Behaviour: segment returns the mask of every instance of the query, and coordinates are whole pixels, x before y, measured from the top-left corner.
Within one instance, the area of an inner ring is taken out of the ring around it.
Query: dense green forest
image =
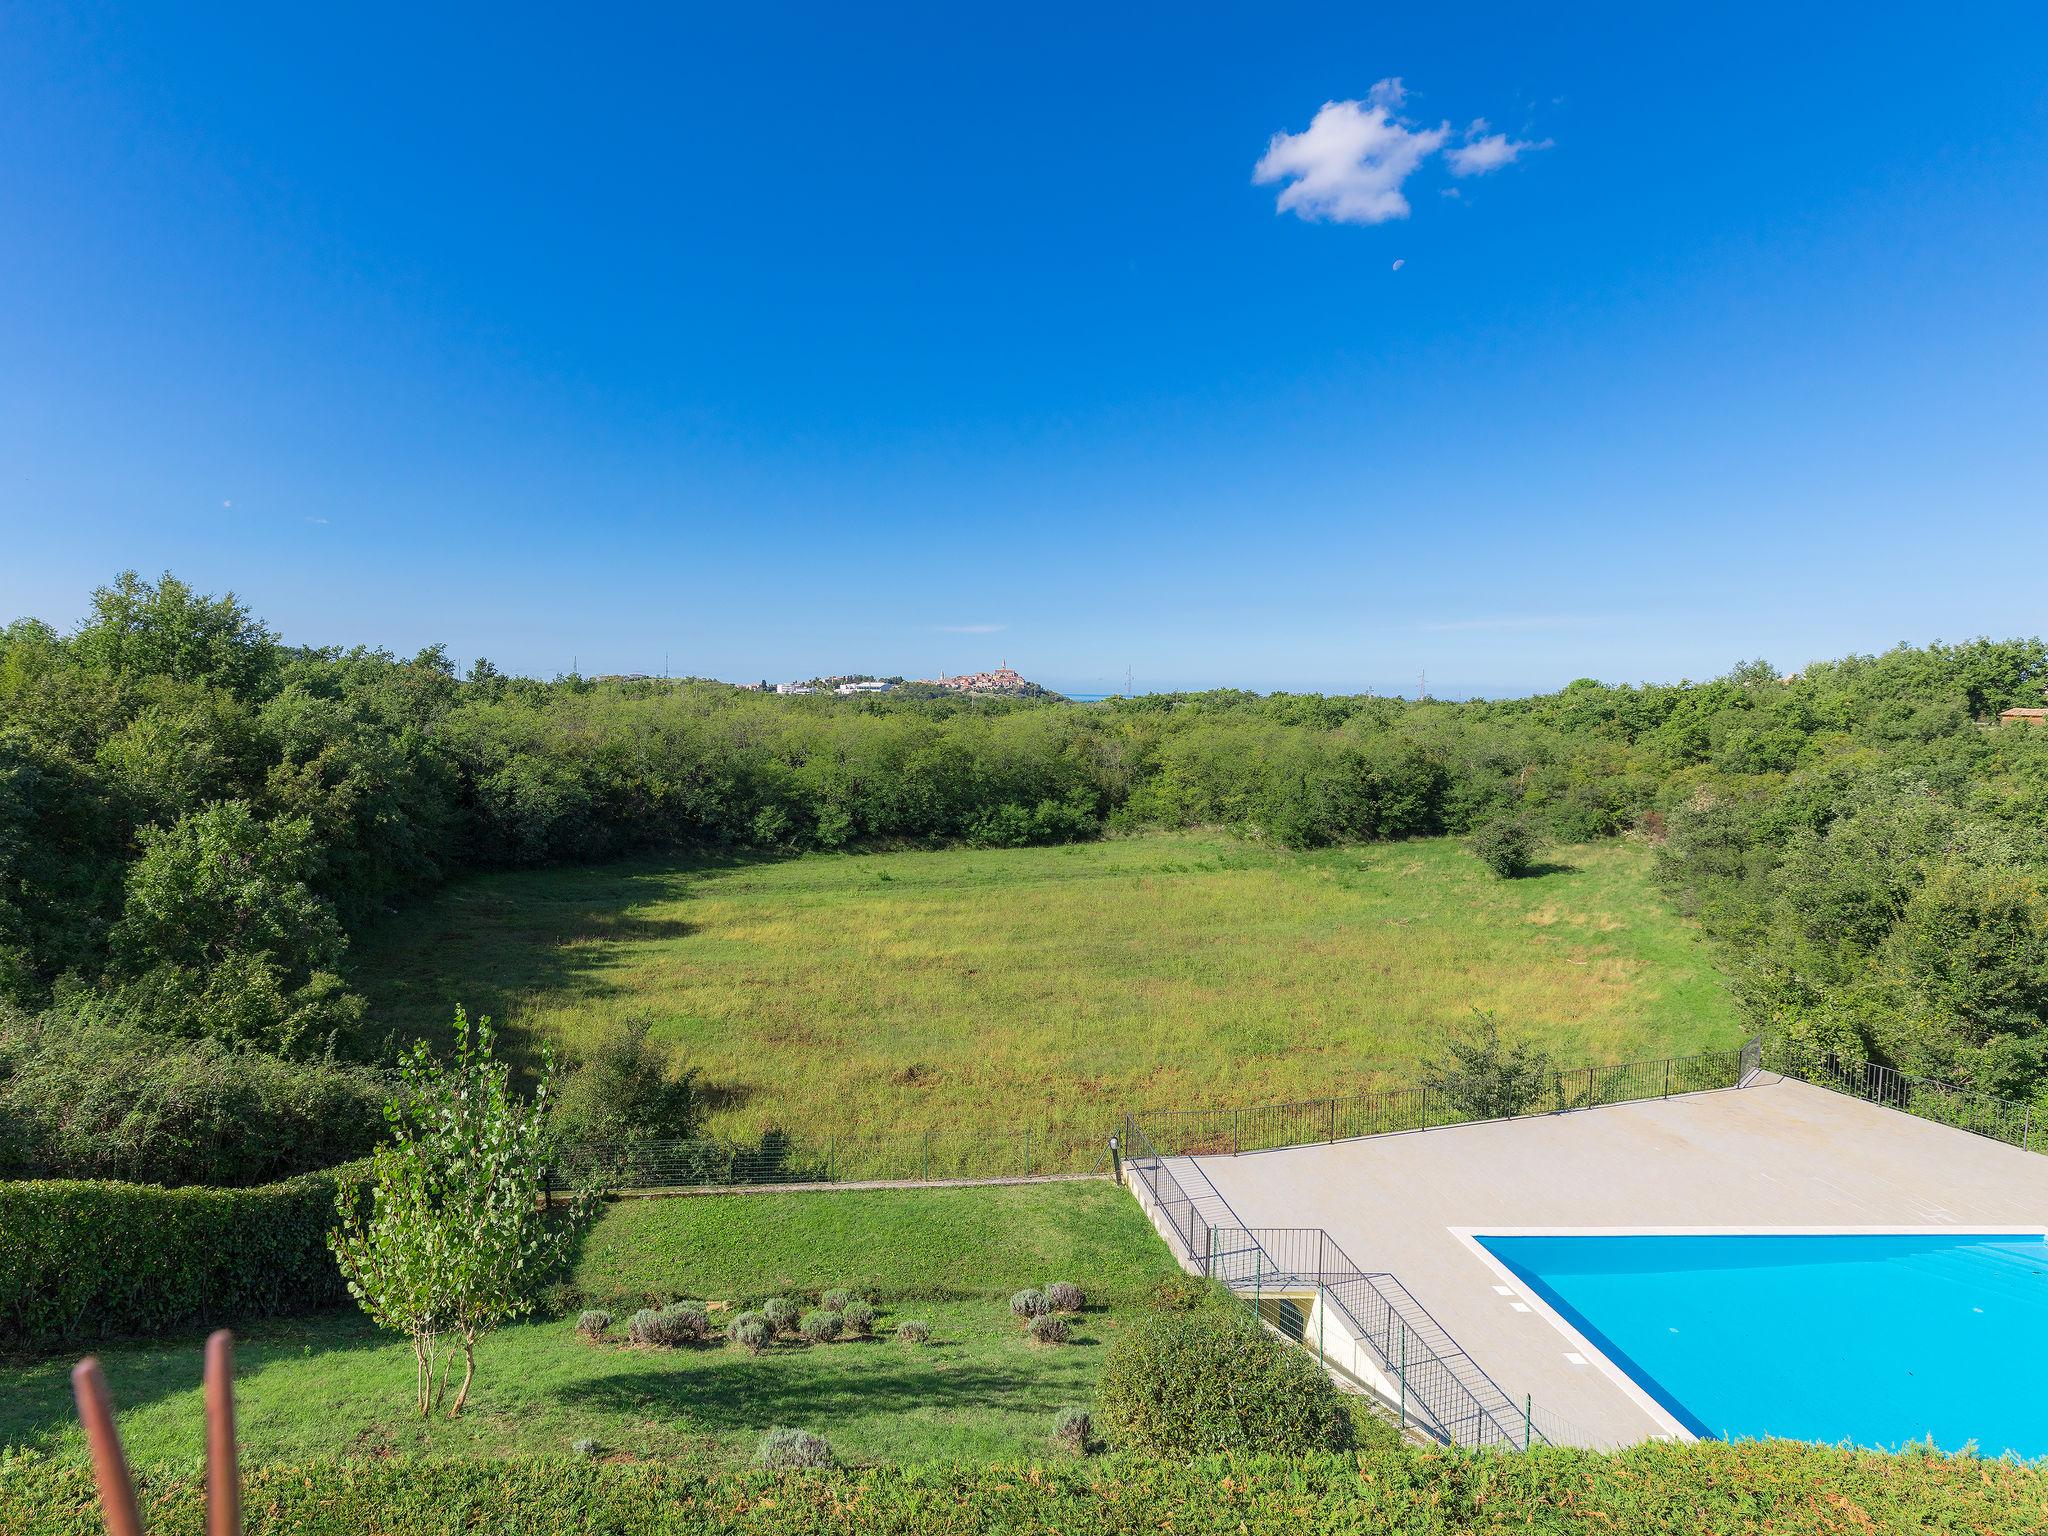
[[[1566,842],[1632,833],[1655,841],[1666,888],[1717,939],[1756,1026],[2014,1096],[2048,1089],[2048,729],[1996,724],[2001,708],[2041,702],[2048,652],[2039,640],[1934,645],[1813,665],[1791,678],[1758,661],[1711,682],[1617,687],[1584,680],[1540,698],[1465,703],[1222,691],[1105,701],[766,696],[715,682],[508,678],[483,660],[461,674],[438,647],[413,655],[289,646],[238,601],[128,574],[94,595],[92,616],[69,635],[24,618],[0,634],[0,1170],[249,1181],[347,1154],[375,1130],[376,1068],[392,1044],[344,979],[350,933],[461,870],[594,859],[640,848],[826,850],[918,841],[1012,847],[1153,826],[1222,825],[1290,847],[1470,831],[1513,815]]]

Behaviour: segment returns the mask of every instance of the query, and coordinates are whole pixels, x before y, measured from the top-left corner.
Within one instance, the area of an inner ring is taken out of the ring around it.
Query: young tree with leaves
[[[375,1322],[410,1336],[416,1355],[416,1407],[422,1417],[439,1407],[458,1351],[465,1368],[449,1417],[460,1416],[474,1379],[476,1347],[481,1334],[532,1309],[532,1291],[560,1260],[587,1203],[578,1200],[565,1217],[542,1209],[543,1179],[551,1156],[552,1062],[548,1061],[530,1101],[511,1092],[508,1065],[496,1058],[488,1017],[473,1025],[458,1008],[455,1052],[444,1062],[419,1042],[400,1064],[400,1088],[385,1110],[392,1139],[372,1154],[368,1211],[358,1190],[345,1190],[339,1200],[341,1223],[329,1240],[351,1292]]]
[[[1421,1076],[1425,1090],[1443,1096],[1463,1114],[1478,1120],[1512,1117],[1540,1102],[1556,1081],[1549,1055],[1527,1041],[1504,1042],[1495,1016],[1475,1008],[1473,1022],[1446,1039],[1446,1055],[1425,1065]]]

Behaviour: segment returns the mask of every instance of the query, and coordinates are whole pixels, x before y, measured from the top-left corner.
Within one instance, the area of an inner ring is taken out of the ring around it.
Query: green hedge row
[[[0,1343],[44,1347],[115,1336],[143,1334],[313,1309],[347,1300],[346,1290],[325,1241],[336,1220],[337,1183],[349,1170],[337,1169],[247,1189],[175,1188],[105,1182],[53,1181],[0,1183]]]
[[[716,1531],[778,1536],[968,1536],[985,1532],[1173,1536],[1440,1536],[1469,1532],[1603,1533],[1607,1536],[1817,1536],[1821,1533],[2022,1533],[2048,1530],[2048,1469],[1968,1457],[1894,1456],[1780,1442],[1649,1444],[1615,1456],[1565,1451],[1488,1455],[1389,1448],[1355,1455],[1053,1462],[1037,1466],[894,1468],[789,1475],[691,1470],[670,1464],[542,1460],[451,1462],[402,1458],[249,1468],[244,1518],[250,1536],[588,1536],[689,1536]],[[13,1536],[99,1536],[90,1475],[82,1460],[0,1456],[0,1528]],[[143,1515],[154,1536],[201,1536],[202,1505],[196,1468],[144,1479]]]

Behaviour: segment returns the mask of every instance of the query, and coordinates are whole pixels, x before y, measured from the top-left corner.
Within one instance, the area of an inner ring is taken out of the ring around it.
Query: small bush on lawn
[[[1150,1314],[1122,1331],[1108,1351],[1098,1389],[1096,1423],[1114,1448],[1174,1457],[1216,1452],[1273,1452],[1289,1455],[1351,1447],[1355,1433],[1350,1411],[1330,1380],[1309,1356],[1274,1339],[1247,1311],[1233,1302],[1221,1301],[1192,1311]]]
[[[704,1343],[711,1337],[712,1327],[708,1312],[701,1303],[680,1300],[662,1309],[663,1316],[668,1319],[671,1327],[680,1335],[683,1342]]]
[[[802,1336],[812,1344],[822,1344],[831,1342],[839,1338],[844,1330],[844,1320],[841,1314],[827,1310],[818,1310],[807,1314],[802,1318],[801,1329]]]
[[[1050,1440],[1054,1448],[1075,1455],[1087,1455],[1092,1436],[1091,1416],[1085,1408],[1069,1407],[1059,1411]]]
[[[1010,1298],[1009,1307],[1015,1317],[1026,1322],[1049,1311],[1050,1305],[1044,1292],[1034,1288],[1027,1288],[1016,1293]]]
[[[1070,1331],[1067,1319],[1058,1313],[1047,1312],[1033,1317],[1027,1326],[1027,1333],[1035,1343],[1050,1345],[1062,1344],[1068,1341]]]
[[[856,1299],[845,1307],[842,1314],[846,1331],[852,1337],[864,1338],[871,1335],[877,1314],[875,1308],[867,1303]]]
[[[857,1293],[849,1289],[836,1288],[824,1292],[820,1299],[820,1307],[825,1310],[845,1313],[851,1304],[861,1299]]]
[[[795,1333],[800,1317],[800,1309],[796,1303],[786,1298],[776,1297],[765,1301],[760,1311],[777,1333]]]
[[[900,1324],[897,1330],[897,1338],[902,1342],[914,1344],[927,1344],[931,1338],[931,1328],[928,1322],[921,1320],[906,1320]]]
[[[835,1467],[837,1459],[828,1442],[821,1437],[801,1429],[775,1428],[765,1432],[758,1444],[754,1459],[756,1466],[770,1470],[789,1470]]]
[[[710,1333],[708,1317],[701,1309],[684,1304],[660,1309],[644,1308],[634,1314],[628,1325],[628,1337],[633,1344],[658,1347],[678,1347],[706,1342]]]
[[[747,1312],[735,1317],[728,1327],[728,1338],[733,1344],[746,1350],[750,1354],[757,1355],[770,1348],[776,1333],[762,1313]]]
[[[1505,879],[1522,877],[1534,870],[1542,840],[1537,827],[1528,817],[1512,813],[1495,817],[1476,828],[1468,839],[1468,849],[1497,876]]]
[[[576,1326],[576,1332],[594,1340],[601,1337],[612,1327],[613,1317],[609,1312],[601,1310],[586,1310],[579,1315]]]
[[[600,1442],[587,1437],[577,1439],[572,1442],[571,1449],[576,1456],[593,1459],[602,1455],[604,1448]]]
[[[1085,1305],[1085,1297],[1080,1287],[1070,1281],[1056,1281],[1044,1288],[1045,1298],[1054,1312],[1073,1314],[1081,1312]]]

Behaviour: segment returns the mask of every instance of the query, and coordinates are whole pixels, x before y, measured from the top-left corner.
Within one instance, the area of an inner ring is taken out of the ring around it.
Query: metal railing
[[[1154,1205],[1190,1260],[1256,1309],[1264,1291],[1310,1286],[1343,1327],[1375,1356],[1381,1373],[1395,1385],[1393,1406],[1404,1429],[1412,1424],[1448,1444],[1522,1450],[1545,1439],[1527,1402],[1519,1408],[1391,1274],[1363,1272],[1321,1228],[1249,1229],[1210,1221],[1133,1117],[1126,1117],[1122,1134],[1123,1168],[1142,1182]]]
[[[1232,1154],[1542,1114],[1739,1086],[1755,1065],[1755,1040],[1740,1048],[1679,1057],[1549,1071],[1511,1098],[1512,1107],[1504,1112],[1498,1083],[1478,1079],[1435,1087],[1410,1087],[1346,1096],[1236,1108],[1143,1111],[1143,1122],[1153,1142],[1171,1155]]]
[[[2032,1105],[1963,1088],[1791,1041],[1772,1041],[1761,1054],[1765,1070],[2028,1150],[2033,1150]]]
[[[794,1184],[937,1182],[1102,1173],[1109,1165],[1103,1136],[1027,1128],[1011,1131],[866,1137],[833,1135],[809,1136],[772,1131],[749,1143],[712,1138],[576,1144],[560,1149],[548,1180],[555,1191],[590,1184],[617,1191]]]

